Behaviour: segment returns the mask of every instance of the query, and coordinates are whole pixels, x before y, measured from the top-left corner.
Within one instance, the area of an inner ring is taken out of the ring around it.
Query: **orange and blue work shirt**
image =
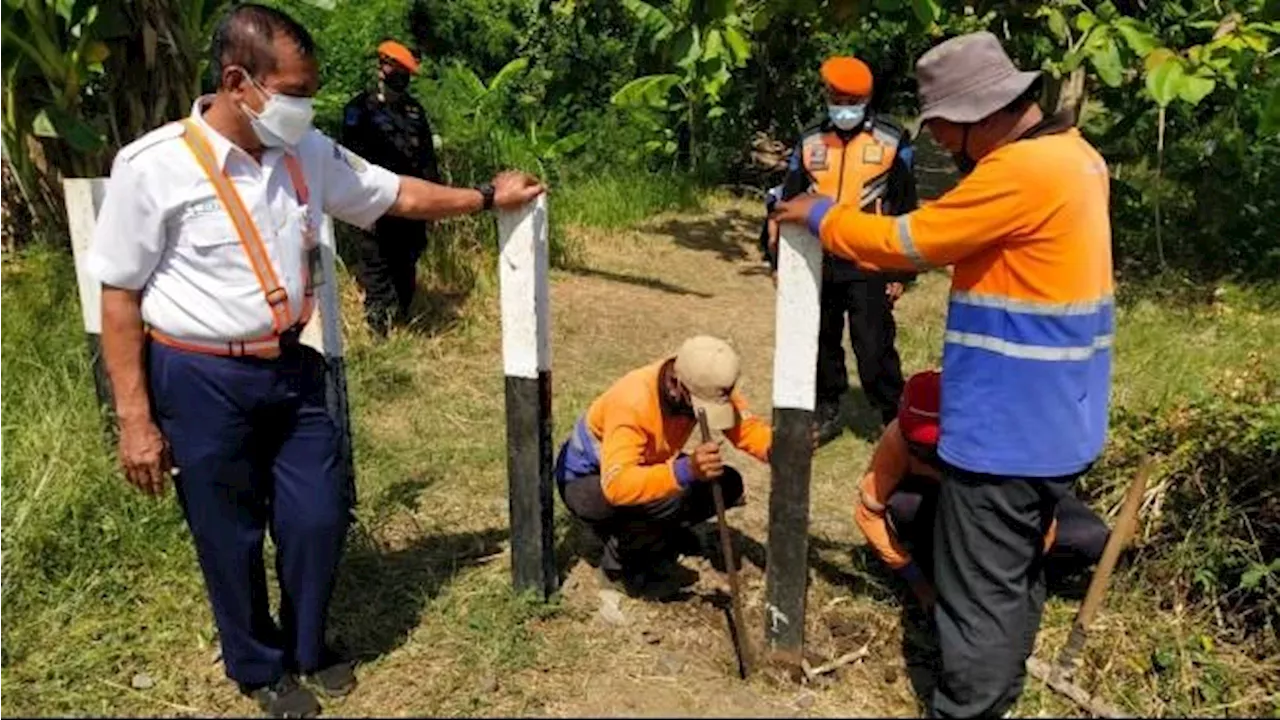
[[[696,418],[664,415],[660,398],[661,369],[672,358],[665,358],[627,374],[596,399],[576,422],[570,437],[561,448],[555,470],[556,480],[562,485],[582,480],[600,482],[605,499],[613,506],[641,505],[676,496],[695,481],[691,458],[680,453],[696,426]],[[737,411],[738,424],[724,433],[725,437],[738,448],[762,461],[768,460],[772,439],[771,426],[749,412],[745,398],[735,389],[730,397]]]
[[[864,265],[884,269],[918,269],[954,264],[943,355],[939,456],[950,464],[974,472],[1027,477],[1056,477],[1082,472],[1100,455],[1107,430],[1114,315],[1108,171],[1103,157],[1074,129],[1051,118],[1019,139],[984,156],[969,176],[935,202],[898,218],[877,217],[821,199],[807,218],[826,249]]]

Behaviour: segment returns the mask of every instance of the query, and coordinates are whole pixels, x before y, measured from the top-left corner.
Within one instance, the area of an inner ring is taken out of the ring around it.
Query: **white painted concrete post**
[[[498,212],[501,313],[507,431],[509,499],[513,584],[518,591],[533,589],[546,598],[556,591],[558,576],[554,558],[550,339],[548,216],[546,196],[541,196],[519,210]]]
[[[774,436],[771,458],[772,484],[770,497],[766,581],[766,645],[776,658],[799,665],[803,646],[808,575],[808,539],[813,413],[815,405],[822,260],[822,246],[804,227],[787,224],[780,229],[773,384],[773,414]]]
[[[85,178],[63,180],[64,198],[67,214],[84,329],[91,361],[96,395],[104,414],[104,422],[108,435],[115,435],[114,405],[111,390],[101,351],[101,284],[87,269],[89,247],[91,243],[97,215],[106,192],[106,178]]]

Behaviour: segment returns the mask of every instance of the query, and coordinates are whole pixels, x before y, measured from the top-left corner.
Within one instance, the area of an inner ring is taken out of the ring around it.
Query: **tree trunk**
[[[1060,81],[1058,86],[1056,102],[1053,107],[1055,113],[1070,112],[1075,124],[1079,126],[1083,121],[1083,115],[1087,94],[1085,81],[1086,75],[1084,68],[1080,67],[1075,70],[1068,76]]]

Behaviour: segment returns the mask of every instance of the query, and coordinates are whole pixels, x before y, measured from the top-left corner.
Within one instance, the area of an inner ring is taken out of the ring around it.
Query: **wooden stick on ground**
[[[870,642],[855,651],[847,653],[831,661],[814,668],[809,666],[808,661],[802,660],[802,668],[807,679],[810,680],[861,660],[869,655]]]
[[[1046,683],[1050,688],[1066,697],[1096,717],[1107,718],[1129,718],[1133,716],[1124,713],[1100,698],[1092,695],[1074,683],[1064,679],[1047,663],[1034,657],[1027,659],[1027,670],[1035,677]]]
[[[1130,717],[1114,707],[1089,693],[1071,681],[1076,659],[1082,649],[1095,616],[1100,608],[1120,553],[1133,536],[1143,496],[1153,465],[1148,457],[1140,467],[1127,492],[1115,526],[1110,535],[1075,620],[1069,638],[1052,666],[1034,657],[1027,659],[1028,672],[1046,683],[1050,688],[1072,700],[1095,716],[1110,718]]]

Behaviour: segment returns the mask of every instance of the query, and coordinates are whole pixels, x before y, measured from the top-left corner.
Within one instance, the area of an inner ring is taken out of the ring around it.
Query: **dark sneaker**
[[[281,679],[269,685],[253,688],[241,687],[241,691],[256,702],[267,716],[275,718],[313,718],[319,715],[321,708],[317,699],[313,693],[299,685],[293,674],[285,674]]]
[[[358,682],[354,672],[354,663],[349,661],[337,660],[331,664],[315,672],[304,675],[304,681],[316,689],[322,694],[331,698],[338,698],[346,696],[357,686]]]
[[[815,414],[815,420],[818,430],[818,440],[819,446],[825,445],[838,438],[845,429],[843,421],[840,415],[839,404],[826,402],[818,404]]]
[[[667,540],[668,547],[677,555],[688,556],[702,556],[706,550],[704,539],[705,529],[701,527],[681,526],[674,530]]]
[[[697,581],[699,577],[698,573],[687,568],[674,559],[662,559],[642,568],[627,573],[624,581],[628,594],[637,597],[659,600],[670,599],[680,594],[683,590]]]

